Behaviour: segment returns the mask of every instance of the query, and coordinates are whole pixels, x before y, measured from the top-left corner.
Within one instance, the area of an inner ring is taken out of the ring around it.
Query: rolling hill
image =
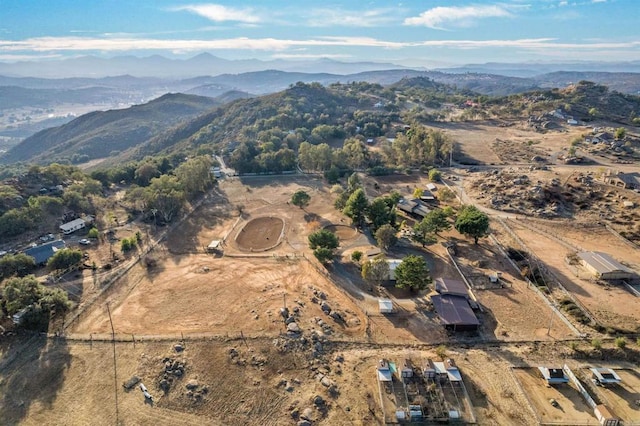
[[[105,157],[139,144],[181,122],[192,118],[220,104],[219,100],[199,96],[180,94],[167,94],[148,103],[124,109],[88,113],[62,126],[43,130],[24,140],[0,158],[0,163],[6,164],[23,161],[46,163],[56,160],[77,158],[81,156],[83,161]]]

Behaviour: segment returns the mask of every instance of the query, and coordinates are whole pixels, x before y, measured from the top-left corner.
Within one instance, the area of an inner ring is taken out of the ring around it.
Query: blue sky
[[[392,62],[412,66],[435,66],[455,64],[494,62],[552,62],[590,60],[615,61],[640,60],[640,2],[636,0],[572,0],[434,1],[285,1],[281,0],[193,2],[158,0],[0,0],[0,61],[8,62],[81,56],[89,54],[103,56],[138,55],[193,56],[204,51],[228,59],[304,59],[326,57],[346,61]]]

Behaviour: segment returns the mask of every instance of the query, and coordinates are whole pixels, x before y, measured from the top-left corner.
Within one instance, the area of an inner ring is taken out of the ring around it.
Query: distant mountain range
[[[6,164],[21,161],[46,162],[51,158],[66,158],[74,162],[86,161],[90,159],[114,155],[121,151],[140,144],[175,125],[195,117],[224,102],[218,99],[184,94],[167,94],[146,104],[138,105],[125,109],[105,111],[98,111],[83,115],[61,126],[43,130],[24,140],[0,158],[0,163]]]
[[[225,73],[240,73],[273,69],[294,72],[324,72],[340,74],[348,74],[366,71],[386,69],[399,69],[405,67],[390,63],[362,62],[342,62],[324,58],[315,60],[297,61],[278,60],[264,61],[254,59],[238,60],[226,60],[205,52],[189,59],[171,59],[158,55],[145,57],[125,56],[106,58],[91,56],[41,62],[26,61],[11,63],[0,63],[0,75],[19,77],[33,77],[50,78],[89,77],[96,78],[127,74],[138,77],[153,77],[179,79],[202,75],[217,75]]]

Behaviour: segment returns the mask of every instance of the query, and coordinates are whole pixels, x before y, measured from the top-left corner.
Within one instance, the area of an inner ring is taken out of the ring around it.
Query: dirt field
[[[637,403],[640,398],[640,376],[636,371],[629,369],[615,369],[616,373],[621,377],[623,383],[605,388],[600,386],[596,387],[597,396],[610,408],[615,415],[622,419],[625,425],[640,424],[640,407]],[[585,369],[584,373],[590,376],[591,372]]]
[[[456,258],[468,279],[474,287],[474,293],[485,310],[482,319],[481,331],[487,338],[505,340],[516,339],[546,340],[563,339],[572,336],[572,332],[556,315],[544,301],[523,281],[491,239],[483,239],[478,246],[469,241],[458,240]],[[500,284],[490,284],[487,274],[501,271]]]
[[[587,279],[580,279],[575,276],[565,261],[565,257],[574,251],[548,236],[549,234],[533,231],[517,221],[508,220],[508,225],[558,279],[604,326],[617,327],[629,330],[634,330],[640,326],[640,314],[637,309],[637,302],[635,297],[624,288],[620,286],[606,286]],[[597,236],[597,243],[591,241],[586,248],[592,247],[596,249],[600,247],[614,257],[621,260],[636,259],[638,255],[620,240],[605,230],[605,232],[596,232],[592,235]],[[565,234],[558,225],[553,232],[561,238],[570,238],[574,231]],[[586,239],[580,243],[586,243]]]
[[[318,304],[312,303],[313,289],[324,292],[332,308],[345,313],[346,326],[335,328],[349,335],[360,335],[363,331],[364,318],[356,306],[319,273],[304,259],[244,258],[217,258],[207,255],[183,255],[164,259],[163,270],[149,273],[141,266],[135,267],[119,285],[119,291],[109,297],[113,319],[117,333],[136,334],[209,333],[217,335],[239,334],[242,329],[246,335],[276,334],[284,331],[285,326],[278,312],[286,295],[290,305],[295,305],[294,300],[299,300],[299,322],[302,329],[307,328],[315,316],[325,317]],[[75,333],[103,333],[109,331],[109,324],[103,305],[95,305],[93,309],[86,313],[74,329]]]
[[[123,424],[142,425],[277,425],[296,424],[290,413],[309,413],[315,424],[332,425],[362,425],[383,424],[374,368],[379,358],[401,359],[407,356],[416,359],[436,358],[433,352],[414,350],[395,351],[346,348],[319,360],[314,360],[297,351],[281,352],[269,340],[248,340],[248,348],[240,341],[187,342],[183,352],[175,353],[172,342],[120,343],[116,345],[118,379],[117,386],[120,418]],[[110,343],[80,343],[57,341],[36,340],[20,348],[31,355],[0,366],[0,388],[3,396],[0,400],[0,415],[6,424],[113,425],[115,421],[113,351]],[[464,354],[449,350],[449,355],[456,359],[475,407],[478,424],[511,424],[532,425],[529,415],[523,415],[523,397],[515,387],[515,382],[502,379],[482,366],[487,354],[472,350]],[[167,357],[183,361],[186,365],[184,376],[174,379],[166,395],[158,386]],[[120,385],[136,374],[154,397],[154,405],[145,404],[143,395],[138,388],[127,391]],[[318,372],[324,372],[336,386],[338,393],[331,396],[317,378]],[[494,354],[493,365],[503,369],[506,361],[502,354]],[[198,385],[192,395],[200,393],[203,397],[190,396],[185,384],[192,382]],[[319,410],[312,401],[318,394],[326,403]],[[237,356],[230,355],[232,349],[238,352]],[[77,403],[81,395],[84,403]]]
[[[284,231],[285,224],[282,219],[275,217],[259,217],[251,220],[242,227],[235,238],[236,243],[241,250],[253,252],[254,251],[263,251],[276,247],[280,242],[280,238]]]
[[[527,394],[528,398],[535,410],[542,424],[548,423],[568,425],[579,425],[598,424],[597,420],[592,410],[586,403],[582,397],[572,384],[562,384],[548,387],[537,368],[516,368],[511,370]],[[548,400],[554,399],[558,402],[558,407],[553,407]]]

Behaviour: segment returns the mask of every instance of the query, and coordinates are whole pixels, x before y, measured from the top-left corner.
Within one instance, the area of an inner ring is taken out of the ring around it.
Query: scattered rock
[[[324,406],[325,402],[323,398],[320,396],[318,395],[314,397],[313,402],[316,407],[320,407]]]
[[[184,351],[184,346],[180,344],[176,344],[174,347],[174,349],[176,352],[180,352]]]
[[[280,308],[280,315],[285,319],[289,317],[289,312],[288,308],[284,307]]]
[[[323,301],[320,306],[322,310],[325,314],[329,314],[331,312],[331,308],[329,304],[325,301]]]
[[[344,358],[343,355],[339,354],[338,353],[335,357],[335,361],[340,363],[344,362]]]
[[[296,320],[293,316],[289,316],[287,319],[286,317],[285,324],[287,324],[287,325],[296,321]]]
[[[312,421],[314,412],[313,409],[309,408],[305,408],[300,416],[302,420]]]
[[[197,381],[198,380],[191,379],[193,380],[189,380],[185,387],[189,390],[193,390],[197,389],[199,385]]]
[[[287,325],[287,331],[293,333],[299,333],[302,331],[296,322],[292,322]]]
[[[299,410],[297,407],[290,412],[291,417],[295,420],[299,418],[300,415]]]
[[[297,426],[310,426],[313,424],[308,420],[300,420],[299,422],[298,420]]]
[[[332,381],[326,376],[324,376],[320,382],[323,386],[328,387],[332,385]]]

